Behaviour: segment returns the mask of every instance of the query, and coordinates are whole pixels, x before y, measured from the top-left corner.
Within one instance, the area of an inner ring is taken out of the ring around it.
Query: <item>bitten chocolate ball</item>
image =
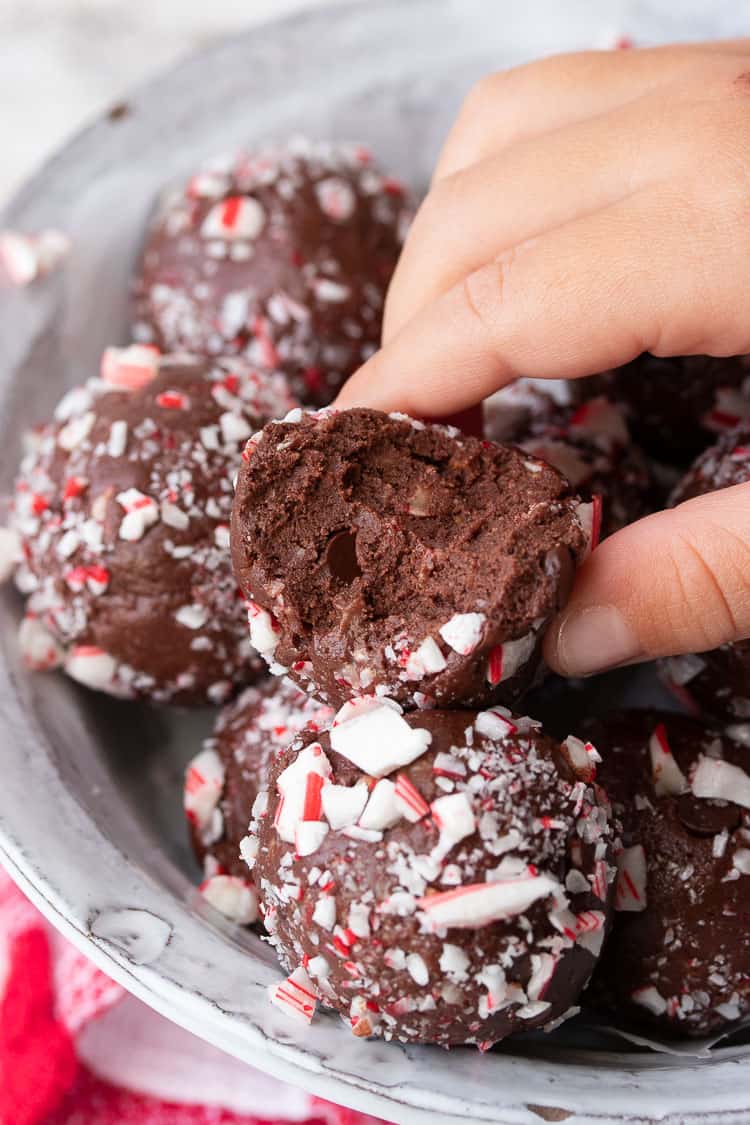
[[[267,793],[259,796],[255,809],[256,856],[246,849],[259,888],[265,924],[290,979],[272,992],[273,1001],[293,1014],[311,1019],[316,999],[340,1012],[356,1035],[444,1045],[474,1043],[484,1048],[512,1033],[558,1022],[570,1014],[594,966],[607,929],[614,876],[608,808],[593,783],[597,755],[593,747],[571,738],[561,745],[543,735],[538,724],[500,708],[480,713],[428,711],[402,715],[390,700],[358,699],[339,711],[328,734],[301,736],[273,762]]]
[[[590,999],[615,1013],[653,1024],[669,1033],[691,1036],[712,1034],[750,1013],[750,913],[747,906],[750,878],[750,754],[712,727],[678,714],[646,712],[625,713],[587,727],[603,758],[597,777],[609,794],[616,819],[621,820],[622,838],[613,929],[590,990]]]
[[[688,707],[706,712],[728,722],[747,722],[750,718],[750,640],[726,644],[714,650],[700,654],[668,658],[660,661],[660,672],[666,684]],[[750,482],[750,428],[744,427],[727,433],[699,457],[674,490],[670,501],[672,505],[721,489]]]
[[[12,524],[21,537],[25,559],[17,574],[17,585],[29,597],[20,640],[27,664],[38,669],[62,664],[70,676],[90,687],[121,696],[194,704],[224,701],[236,686],[254,680],[263,666],[248,642],[245,609],[230,568],[229,523],[235,477],[245,442],[256,426],[288,405],[290,396],[283,378],[252,375],[238,362],[159,358],[157,351],[139,346],[106,351],[100,377],[64,395],[51,422],[35,434],[16,483]]]
[[[573,408],[565,408],[531,386],[511,399],[507,410],[498,406],[488,415],[487,436],[496,441],[504,432],[525,450],[546,461],[559,471],[576,491],[587,497],[596,499],[600,536],[604,538],[647,514],[656,505],[655,489],[645,456],[633,445],[623,410],[604,396],[593,398]],[[507,433],[512,425],[515,432]]]
[[[242,153],[197,172],[183,188],[165,196],[148,235],[135,288],[135,337],[155,342],[165,350],[186,350],[200,354],[244,354],[258,369],[283,371],[300,400],[320,405],[331,401],[344,381],[378,346],[385,293],[399,255],[410,212],[402,186],[379,170],[362,147],[296,141],[287,146]]]
[[[750,418],[750,366],[747,357],[718,358],[703,356],[660,358],[645,353],[631,363],[601,376],[575,381],[574,388],[580,395],[605,392],[624,405],[634,440],[648,453],[659,461],[685,465],[720,434]]]
[[[212,735],[186,768],[183,801],[194,851],[206,877],[201,889],[205,897],[232,920],[247,923],[257,919],[257,896],[241,853],[241,843],[247,835],[253,806],[259,791],[267,786],[267,771],[274,754],[286,748],[295,736],[305,729],[314,732],[324,730],[333,717],[333,709],[318,703],[287,679],[271,680],[246,689],[220,712]]]
[[[386,693],[409,707],[469,705],[515,700],[533,679],[545,624],[567,597],[576,565],[587,550],[594,506],[583,504],[554,469],[516,449],[462,436],[456,430],[368,410],[295,412],[282,422],[269,425],[251,441],[238,482],[232,525],[234,572],[250,601],[251,639],[276,672],[285,671],[319,697],[338,706],[356,692]]]

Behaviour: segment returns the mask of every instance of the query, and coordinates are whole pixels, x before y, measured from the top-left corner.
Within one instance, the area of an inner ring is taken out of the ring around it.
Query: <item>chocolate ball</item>
[[[444,1045],[472,1043],[484,1048],[514,1032],[552,1025],[571,1013],[593,969],[607,929],[614,874],[608,806],[594,785],[596,751],[574,738],[560,744],[542,734],[538,723],[500,708],[484,712],[427,711],[404,714],[390,700],[358,699],[341,709],[327,734],[299,736],[271,765],[268,793],[258,796],[252,828],[257,843],[246,849],[259,890],[264,921],[290,981],[276,989],[273,1000],[296,1014],[312,1015],[295,1003],[300,988],[341,1014],[356,1035]]]
[[[566,599],[576,566],[586,553],[592,514],[555,470],[519,450],[463,436],[457,430],[357,408],[345,412],[293,413],[281,423],[270,424],[250,443],[237,486],[232,528],[232,546],[236,577],[251,603],[251,638],[276,672],[285,671],[320,698],[339,706],[357,692],[386,693],[409,707],[472,705],[516,699],[533,679],[545,625]]]
[[[586,730],[603,756],[597,777],[610,796],[616,818],[621,822],[622,837],[613,929],[590,990],[590,1000],[616,1014],[655,1026],[673,1035],[702,1036],[718,1032],[750,1012],[750,915],[748,908],[750,863],[750,754],[716,729],[686,716],[636,710],[591,724]]]
[[[242,153],[197,172],[182,189],[166,194],[148,234],[135,286],[134,336],[169,350],[186,350],[200,354],[241,354],[260,369],[282,371],[301,401],[317,404],[330,402],[346,379],[379,345],[384,296],[399,255],[410,212],[401,184],[379,170],[363,147],[296,141],[288,145]]]
[[[100,377],[64,395],[53,420],[36,433],[16,481],[12,525],[21,537],[25,559],[16,581],[29,600],[20,643],[30,667],[64,666],[69,675],[86,685],[116,695],[187,704],[218,703],[258,675],[263,666],[248,641],[245,610],[230,567],[229,524],[235,477],[247,438],[264,420],[287,407],[291,399],[283,377],[257,376],[237,362],[161,358],[154,349],[135,347],[106,351]]]
[[[750,368],[747,357],[718,358],[706,356],[659,358],[646,352],[629,364],[595,378],[575,381],[574,388],[579,395],[606,393],[624,405],[634,440],[649,454],[660,461],[684,465],[704,449],[716,436],[750,418]]]
[[[691,709],[706,712],[728,722],[745,722],[750,720],[750,641],[739,641],[699,654],[668,658],[659,662],[660,672],[667,686]],[[742,427],[724,435],[698,458],[674,489],[670,501],[672,505],[721,489],[750,482],[750,429]]]

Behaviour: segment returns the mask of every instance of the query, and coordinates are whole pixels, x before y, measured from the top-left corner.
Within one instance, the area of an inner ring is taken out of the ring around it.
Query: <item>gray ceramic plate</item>
[[[209,723],[211,716],[167,714],[97,697],[56,676],[29,676],[20,668],[15,642],[18,601],[8,592],[2,604],[0,840],[1,858],[51,920],[110,974],[168,1017],[240,1058],[317,1093],[399,1122],[459,1122],[596,1121],[668,1119],[672,1122],[750,1120],[750,1061],[725,1048],[705,1064],[584,1044],[571,1033],[546,1045],[514,1043],[488,1056],[358,1041],[335,1018],[320,1016],[309,1030],[300,1030],[267,1003],[265,987],[279,976],[271,955],[257,938],[224,924],[196,895],[180,808],[181,770]],[[432,161],[464,91],[481,74],[549,50],[606,44],[623,28],[642,40],[750,31],[750,12],[739,16],[735,0],[674,5],[544,0],[502,5],[485,0],[390,0],[314,13],[257,31],[198,56],[132,96],[129,114],[106,118],[73,140],[19,193],[0,225],[31,230],[52,224],[70,232],[75,247],[63,271],[25,292],[3,293],[0,303],[0,489],[10,487],[22,430],[46,414],[65,387],[94,371],[103,346],[123,337],[127,280],[148,208],[162,182],[189,173],[198,157],[244,142],[298,132],[363,140],[418,187],[426,181]]]

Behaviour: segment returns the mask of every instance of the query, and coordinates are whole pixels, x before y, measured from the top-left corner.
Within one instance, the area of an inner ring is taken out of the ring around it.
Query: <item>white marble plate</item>
[[[634,1051],[626,1054],[569,1032],[544,1044],[513,1042],[488,1055],[358,1041],[336,1018],[324,1015],[302,1031],[266,1002],[266,986],[279,976],[271,954],[256,937],[227,925],[198,898],[180,809],[181,769],[210,723],[210,715],[177,715],[97,697],[57,675],[29,676],[20,666],[15,641],[19,601],[7,591],[0,605],[0,856],[43,911],[103,968],[164,1015],[244,1060],[333,1100],[403,1123],[484,1122],[666,1120],[673,1122],[750,1120],[750,1064],[741,1049],[717,1049],[706,1063]],[[70,232],[75,246],[65,269],[27,291],[0,295],[0,490],[10,488],[23,429],[45,415],[66,386],[94,372],[102,346],[123,338],[127,281],[147,212],[161,183],[189,172],[198,158],[243,142],[298,132],[364,141],[418,188],[425,182],[441,139],[467,87],[484,73],[549,50],[608,44],[623,29],[642,40],[750,31],[750,11],[739,15],[736,0],[666,4],[604,0],[526,0],[521,4],[474,0],[387,0],[303,15],[213,48],[131,96],[128,114],[104,119],[74,139],[19,193],[0,224],[32,231],[51,224]]]

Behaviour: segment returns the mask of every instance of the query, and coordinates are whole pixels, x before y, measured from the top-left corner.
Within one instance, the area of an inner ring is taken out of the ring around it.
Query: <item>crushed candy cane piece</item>
[[[310,1024],[314,1016],[317,1002],[317,996],[313,984],[304,968],[300,966],[283,982],[275,986],[270,986],[269,993],[271,1003],[291,1017],[306,1024]]]
[[[111,690],[117,669],[117,662],[113,657],[97,646],[89,645],[78,645],[69,650],[65,660],[65,670],[69,676],[86,686],[96,690]]]
[[[265,213],[261,204],[255,198],[236,195],[227,197],[212,207],[203,221],[201,228],[202,237],[208,239],[235,240],[245,239],[250,240],[256,238],[263,228],[265,221]]]
[[[209,904],[230,920],[242,925],[250,925],[257,921],[259,915],[257,891],[251,883],[237,876],[218,874],[208,879],[200,886],[200,892]]]
[[[665,723],[659,723],[654,730],[649,740],[649,749],[654,790],[658,796],[669,795],[679,795],[688,789],[687,779],[680,769],[672,753],[669,743]]]
[[[403,817],[412,823],[416,823],[429,813],[429,805],[411,781],[402,773],[397,776],[394,793],[394,802]]]
[[[495,686],[510,679],[521,667],[527,663],[534,651],[536,644],[536,634],[533,630],[523,637],[494,646],[490,653],[487,668],[487,681],[491,686]]]
[[[468,884],[449,891],[426,896],[417,900],[417,905],[423,911],[428,929],[434,931],[444,928],[470,928],[479,927],[522,914],[530,905],[559,891],[561,885],[547,874],[529,874],[520,877],[488,883]]]
[[[587,783],[592,782],[596,775],[596,765],[601,762],[601,757],[592,743],[583,741],[572,735],[566,738],[562,744],[563,751],[572,769],[578,778]]]
[[[225,777],[224,767],[217,752],[209,747],[197,754],[188,765],[185,775],[183,794],[183,806],[188,819],[201,833],[211,828],[223,788]]]
[[[410,654],[406,664],[405,672],[408,679],[418,679],[426,675],[434,675],[445,669],[447,665],[444,657],[438,645],[432,637],[427,637],[414,652]]]
[[[615,909],[619,911],[638,912],[645,910],[647,905],[647,864],[645,851],[642,845],[636,845],[623,849],[617,856],[618,873],[616,886]]]
[[[27,615],[20,624],[18,636],[19,646],[25,666],[34,671],[45,671],[59,667],[64,661],[64,650],[57,640],[38,618]]]
[[[363,698],[344,705],[334,719],[330,734],[330,741],[332,749],[354,763],[365,773],[375,777],[383,777],[400,767],[408,765],[426,751],[433,738],[427,730],[411,727],[394,706],[379,699]]]
[[[8,230],[0,231],[0,262],[12,284],[16,286],[22,287],[52,272],[69,253],[71,245],[70,239],[63,232],[53,229],[48,229],[37,234],[27,235]]]
[[[148,384],[159,374],[160,351],[156,346],[141,344],[134,344],[124,348],[108,347],[102,354],[100,369],[100,376],[103,382],[121,389],[138,390]]]
[[[483,613],[472,612],[470,613],[456,614],[444,625],[438,631],[445,642],[455,651],[461,655],[469,655],[480,643],[482,632],[486,617]]]
[[[691,788],[694,795],[701,798],[727,801],[745,808],[750,808],[750,776],[739,767],[723,760],[711,758],[701,755],[696,766],[691,774]]]
[[[269,662],[279,642],[279,627],[272,615],[251,600],[248,604],[248,621],[250,629],[250,639],[252,646]]]

